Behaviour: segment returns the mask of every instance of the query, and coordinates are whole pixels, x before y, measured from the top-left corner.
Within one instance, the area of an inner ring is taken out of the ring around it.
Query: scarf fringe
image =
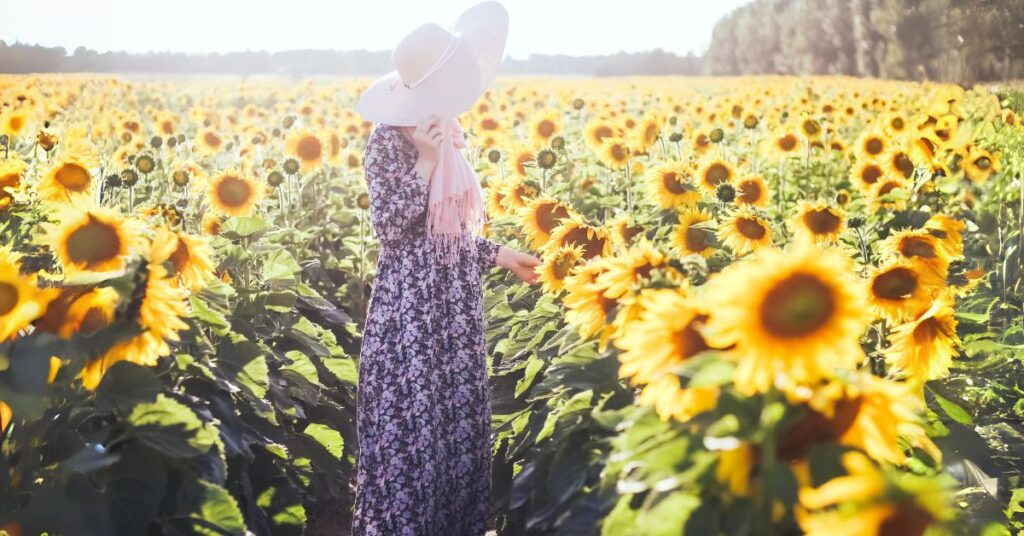
[[[448,195],[444,199],[434,202],[428,207],[427,232],[431,239],[435,257],[440,262],[446,265],[453,265],[460,259],[462,251],[474,257],[477,253],[475,236],[482,227],[485,220],[485,214],[480,206],[471,195]]]

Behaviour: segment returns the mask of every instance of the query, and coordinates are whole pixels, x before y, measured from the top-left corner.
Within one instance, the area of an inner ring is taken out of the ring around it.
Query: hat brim
[[[502,4],[494,1],[486,1],[470,8],[462,14],[449,30],[459,38],[459,44],[452,56],[420,84],[410,89],[405,86],[397,71],[390,72],[374,81],[363,93],[356,107],[358,113],[366,120],[398,126],[415,126],[433,113],[442,118],[453,118],[469,109],[476,102],[491,83],[502,61],[508,32],[508,13]]]

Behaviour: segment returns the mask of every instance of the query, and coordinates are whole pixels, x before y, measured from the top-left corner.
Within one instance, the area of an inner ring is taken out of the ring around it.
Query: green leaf
[[[343,452],[344,441],[342,435],[337,431],[325,425],[316,423],[311,423],[306,428],[303,433],[311,437],[319,443],[335,457],[340,458]]]
[[[520,379],[516,384],[514,395],[517,398],[530,387],[537,373],[544,366],[544,361],[535,356],[531,356],[526,365],[523,378]]]
[[[688,387],[707,387],[720,386],[730,382],[732,378],[735,367],[733,363],[720,359],[716,359],[708,362],[698,370],[696,372],[687,384]]]
[[[155,401],[161,389],[161,384],[150,368],[127,361],[121,361],[110,367],[104,375],[96,391],[96,406],[103,409],[118,408],[126,411],[138,403]]]
[[[267,224],[261,219],[253,217],[239,217],[235,216],[227,219],[223,224],[220,231],[219,235],[232,240],[243,238],[257,239],[267,231]]]
[[[956,422],[965,425],[970,425],[973,423],[973,419],[971,415],[959,405],[951,401],[932,391],[932,393],[939,405],[946,414],[947,415]]]
[[[193,528],[197,534],[212,535],[210,536],[225,534],[243,536],[247,533],[243,517],[237,503],[227,490],[220,486],[203,480],[198,481],[201,492],[201,502],[196,517],[204,521],[204,524],[193,524]],[[209,528],[205,524],[211,524],[217,527],[220,533]]]
[[[206,452],[219,441],[216,429],[204,423],[186,406],[160,393],[155,402],[136,405],[128,419],[131,434],[139,440],[173,458],[182,458],[195,456]]]
[[[279,283],[295,281],[294,277],[296,273],[300,272],[301,268],[290,253],[284,249],[276,249],[267,259],[262,268],[262,277],[269,282],[276,281]]]

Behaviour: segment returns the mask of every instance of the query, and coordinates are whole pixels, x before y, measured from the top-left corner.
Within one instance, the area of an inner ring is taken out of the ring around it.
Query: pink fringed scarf
[[[471,255],[476,255],[476,241],[473,236],[480,233],[486,218],[483,202],[483,197],[478,178],[460,150],[466,146],[463,132],[456,118],[442,124],[444,138],[439,149],[438,160],[429,180],[430,189],[428,199],[426,231],[433,245],[435,256],[442,263],[450,265],[457,261],[462,251],[468,251]],[[416,127],[401,127],[411,140]]]

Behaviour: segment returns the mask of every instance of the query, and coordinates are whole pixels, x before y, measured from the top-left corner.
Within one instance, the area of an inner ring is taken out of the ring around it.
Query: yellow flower
[[[950,259],[942,243],[926,229],[905,229],[891,235],[879,244],[879,249],[884,255],[912,261],[926,268],[939,278],[945,280]]]
[[[529,127],[530,136],[533,142],[538,145],[545,145],[549,144],[552,138],[562,132],[562,114],[558,111],[549,109],[532,115]]]
[[[667,259],[663,253],[657,249],[653,243],[645,237],[641,237],[637,244],[618,255],[607,259],[607,267],[597,280],[600,285],[606,288],[606,297],[619,299],[625,296],[637,285],[650,276],[651,272],[656,268],[665,266]]]
[[[671,245],[683,256],[694,254],[707,258],[713,254],[716,248],[717,242],[714,231],[709,228],[696,226],[711,221],[711,215],[703,210],[692,210],[679,214],[679,224],[675,226],[670,237]]]
[[[758,464],[758,457],[757,448],[751,443],[741,443],[738,447],[721,451],[716,469],[716,479],[726,485],[731,493],[737,496],[748,496],[750,492],[750,484]]]
[[[720,241],[737,255],[741,255],[772,244],[772,232],[768,221],[747,208],[741,208],[720,225],[717,235]]]
[[[184,286],[192,291],[199,291],[205,283],[214,277],[214,266],[210,258],[212,252],[205,237],[186,234],[162,228],[157,230],[153,242],[154,259],[160,262],[169,261],[175,270],[171,275],[172,279],[176,276]]]
[[[9,254],[9,250],[3,249],[0,253],[6,252],[0,259],[0,342],[10,339],[44,313],[47,305],[55,296],[55,291],[41,290],[36,287],[34,275],[25,276],[21,275],[19,264],[14,260],[18,257]]]
[[[251,179],[245,176],[235,169],[221,172],[210,180],[207,189],[207,198],[214,210],[222,215],[233,216],[244,216],[249,214],[257,203],[264,196],[264,188]]]
[[[16,109],[7,112],[0,116],[0,133],[12,137],[16,137],[22,134],[27,127],[29,120],[28,114],[23,110]]]
[[[911,321],[894,327],[889,337],[891,345],[883,351],[887,361],[893,367],[892,374],[905,378],[910,382],[920,383],[946,377],[960,341],[956,331],[957,321],[954,315],[952,298],[944,294],[938,297],[928,309]]]
[[[855,144],[855,153],[858,158],[868,160],[878,160],[888,150],[894,142],[882,129],[875,127],[869,127],[864,130],[858,138]]]
[[[964,222],[940,213],[936,213],[926,222],[924,227],[930,234],[938,239],[940,245],[944,250],[947,257],[954,258],[961,256],[963,253],[963,242],[962,233],[966,226]]]
[[[707,293],[708,309],[714,312],[708,323],[707,340],[715,347],[736,347],[730,352],[738,364],[734,376],[737,391],[746,394],[766,391],[782,378],[789,385],[809,384],[832,376],[837,368],[853,368],[865,358],[858,340],[870,320],[861,294],[858,290],[850,259],[837,250],[800,243],[788,251],[772,248],[762,248],[751,258],[731,265],[709,280]]]
[[[600,150],[600,160],[609,168],[615,170],[625,169],[629,160],[630,154],[630,149],[622,138],[606,138]]]
[[[139,244],[139,232],[137,223],[122,217],[113,209],[86,204],[82,207],[71,205],[61,205],[57,212],[57,223],[45,225],[44,243],[54,252],[68,275],[84,271],[97,272],[115,271],[124,269],[127,255]]]
[[[562,220],[569,217],[570,209],[565,203],[553,197],[544,196],[530,200],[525,207],[518,209],[521,223],[530,241],[532,249],[541,249],[550,238],[552,232]]]
[[[193,149],[197,154],[209,156],[218,154],[223,151],[226,144],[224,138],[212,127],[207,127],[199,130],[196,135],[193,145]]]
[[[810,240],[814,242],[823,242],[838,243],[839,235],[845,230],[845,215],[843,211],[829,206],[823,203],[811,203],[802,201],[795,215],[788,221],[797,238]]]
[[[597,152],[603,145],[605,140],[622,134],[612,123],[600,118],[596,118],[589,121],[586,125],[584,131],[584,138],[588,146],[592,151]]]
[[[45,200],[70,202],[91,196],[94,182],[91,170],[93,162],[82,155],[65,152],[66,153],[54,162],[36,187],[40,197]]]
[[[324,143],[319,134],[313,132],[308,129],[301,129],[290,132],[286,140],[285,153],[294,157],[299,161],[301,169],[305,172],[309,172],[319,166],[323,162],[325,151]]]
[[[986,150],[972,145],[967,157],[961,162],[961,166],[967,176],[973,181],[977,183],[981,183],[988,179],[992,174],[1000,169],[1000,164],[998,155],[994,155]]]
[[[576,245],[565,245],[543,256],[539,279],[545,292],[552,293],[559,292],[565,288],[565,281],[575,267],[583,258],[583,247]]]
[[[597,227],[587,224],[580,215],[572,214],[568,218],[562,219],[560,225],[553,230],[550,240],[545,244],[543,251],[548,252],[566,245],[580,245],[583,249],[583,258],[587,260],[600,256],[610,255],[611,251],[611,237],[609,231],[602,227]]]
[[[707,195],[714,195],[719,185],[730,183],[735,179],[736,172],[734,167],[726,161],[717,157],[705,157],[698,166],[696,171],[698,187]]]
[[[945,282],[933,272],[905,259],[892,259],[880,267],[872,267],[864,286],[866,298],[876,314],[893,322],[899,322],[916,315],[930,306],[933,295],[944,288]]]
[[[589,337],[595,334],[600,334],[599,349],[603,352],[615,330],[610,324],[610,315],[619,305],[618,300],[605,297],[605,288],[596,283],[598,276],[606,270],[608,265],[605,258],[596,258],[578,266],[566,279],[565,286],[567,293],[563,301],[567,309],[565,319],[571,325],[576,326],[581,337]]]
[[[675,208],[693,205],[700,199],[700,193],[691,182],[691,178],[687,166],[678,162],[667,162],[652,167],[647,171],[646,178],[647,190],[651,198],[662,208]]]
[[[736,203],[742,205],[748,205],[758,207],[765,207],[769,201],[770,193],[766,184],[762,176],[758,175],[752,175],[737,181],[736,186],[737,194],[736,199]]]
[[[0,211],[5,210],[11,206],[14,201],[14,194],[22,190],[24,174],[27,167],[27,164],[15,156],[4,161],[0,162]]]

